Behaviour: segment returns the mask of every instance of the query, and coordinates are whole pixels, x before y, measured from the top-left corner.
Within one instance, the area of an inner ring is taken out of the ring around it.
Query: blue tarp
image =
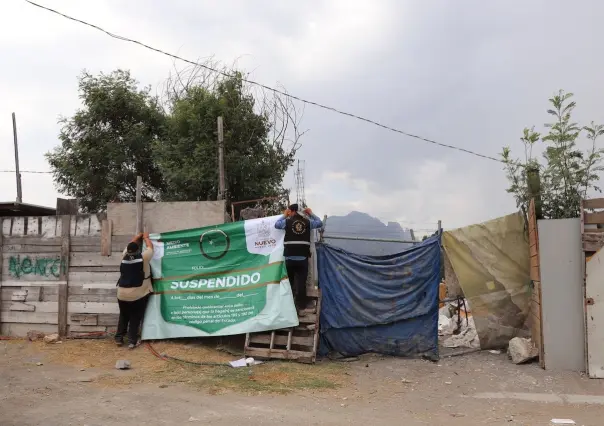
[[[385,256],[369,256],[353,254],[328,244],[317,244],[319,283],[322,293],[322,302],[320,322],[321,340],[320,354],[336,351],[344,355],[351,356],[372,352],[400,356],[438,356],[438,288],[440,280],[440,237],[435,236],[401,253]]]

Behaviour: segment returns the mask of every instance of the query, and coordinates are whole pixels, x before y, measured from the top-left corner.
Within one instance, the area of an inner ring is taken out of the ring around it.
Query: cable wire
[[[395,128],[378,122],[374,120],[319,103],[295,96],[286,92],[246,78],[241,78],[241,80],[249,84],[255,85],[272,92],[306,104],[356,119],[399,134],[448,149],[457,150],[478,157],[505,164],[505,162],[501,159],[452,145],[440,142]],[[231,79],[234,75],[182,57],[151,46],[139,41],[112,33],[98,26],[65,14],[53,9],[39,4],[29,0],[23,0],[34,6],[53,13],[65,18],[100,31],[113,38],[135,44],[150,50],[187,63],[201,67],[207,70],[221,75]]]
[[[35,174],[52,174],[52,172],[50,171],[35,171],[25,170],[21,170],[20,173]],[[14,170],[0,170],[0,173],[16,173],[16,171]]]

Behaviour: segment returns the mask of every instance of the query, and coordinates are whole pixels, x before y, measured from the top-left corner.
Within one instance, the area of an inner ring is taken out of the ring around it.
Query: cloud
[[[480,1],[352,0],[291,2],[232,0],[185,0],[174,2],[147,0],[92,2],[65,0],[46,4],[115,32],[191,59],[214,56],[226,63],[236,62],[251,73],[253,79],[272,86],[278,81],[295,95],[373,119],[393,127],[494,157],[505,144],[518,151],[521,128],[546,122],[547,97],[560,88],[575,92],[578,104],[576,120],[583,123],[599,119],[603,100],[600,73],[604,61],[597,54],[604,30],[600,23],[604,2],[589,0],[580,6],[564,0],[508,1]],[[297,157],[306,161],[306,198],[318,213],[343,214],[352,209],[366,211],[386,220],[434,223],[440,219],[447,228],[486,220],[515,210],[514,202],[505,191],[507,185],[501,164],[422,142],[322,109],[307,105],[302,126],[309,130]],[[58,117],[71,115],[80,105],[77,90],[77,76],[83,68],[95,73],[127,68],[144,85],[160,86],[174,65],[172,59],[108,36],[20,2],[5,2],[0,30],[0,55],[4,60],[0,72],[0,149],[0,169],[13,169],[11,111],[17,112],[22,169],[48,170],[43,154],[58,144]],[[24,200],[53,206],[57,195],[49,175],[24,175]],[[14,200],[14,175],[0,173],[0,200]],[[294,185],[290,171],[285,183]]]
[[[353,210],[363,211],[379,218],[383,221],[398,221],[405,226],[424,231],[435,230],[440,219],[444,228],[449,229],[467,225],[497,216],[501,210],[501,202],[496,202],[497,197],[506,204],[510,202],[510,197],[499,194],[489,194],[487,181],[474,180],[472,173],[465,174],[456,169],[454,165],[446,161],[428,159],[416,164],[407,172],[398,171],[401,179],[408,179],[407,184],[397,190],[384,189],[379,181],[355,178],[351,173],[339,171],[327,171],[320,177],[319,181],[309,186],[306,192],[307,199],[312,201],[314,210],[319,214],[336,215],[344,215]]]

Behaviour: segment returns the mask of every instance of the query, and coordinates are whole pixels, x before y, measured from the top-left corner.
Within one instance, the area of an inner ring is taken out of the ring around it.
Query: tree
[[[84,71],[79,78],[79,91],[83,106],[73,117],[61,119],[62,127],[60,133],[61,145],[46,155],[51,167],[55,183],[60,192],[77,198],[83,211],[88,212],[104,211],[108,201],[130,202],[135,200],[137,175],[142,176],[144,184],[142,194],[144,200],[155,200],[165,188],[161,172],[153,160],[153,144],[163,136],[165,117],[156,99],[150,96],[150,88],[139,89],[137,80],[133,79],[128,71],[118,70],[106,75],[93,76]]]
[[[592,122],[590,126],[581,127],[571,119],[576,102],[572,101],[573,94],[561,90],[549,100],[552,107],[546,111],[554,118],[552,122],[544,125],[550,131],[543,137],[532,128],[525,128],[521,140],[524,146],[524,160],[513,159],[509,147],[503,147],[502,157],[510,187],[506,190],[514,195],[517,205],[526,214],[531,195],[528,179],[527,170],[538,170],[540,174],[540,194],[543,218],[569,218],[578,217],[580,209],[580,201],[591,191],[601,192],[600,188],[596,185],[599,179],[599,172],[603,170],[602,163],[603,150],[597,147],[597,140],[604,132],[604,126]],[[591,142],[591,147],[584,152],[578,148],[577,142],[583,131]],[[533,155],[533,150],[540,141],[545,145],[542,156],[543,162]]]
[[[165,139],[155,143],[156,158],[166,180],[166,187],[162,194],[162,200],[215,200],[218,192],[217,117],[222,115],[224,122],[224,143],[227,201],[238,201],[275,196],[287,196],[281,182],[287,170],[293,163],[295,155],[300,146],[299,140],[303,133],[299,131],[299,118],[294,104],[289,97],[257,90],[245,83],[243,73],[224,68],[222,74],[211,73],[201,66],[194,66],[177,72],[169,78],[164,91],[165,104],[170,111]]]

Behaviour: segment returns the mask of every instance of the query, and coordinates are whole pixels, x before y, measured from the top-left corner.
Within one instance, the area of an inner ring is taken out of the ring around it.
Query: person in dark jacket
[[[321,228],[323,224],[320,218],[313,214],[310,208],[304,209],[304,216],[298,212],[299,207],[298,204],[292,204],[286,211],[283,217],[277,220],[275,224],[275,228],[285,230],[284,249],[284,254],[287,272],[299,317],[304,316],[308,301],[306,291],[306,283],[308,274],[309,264],[311,236],[311,230]]]
[[[120,265],[120,277],[118,283],[117,295],[120,314],[115,341],[118,346],[123,345],[126,333],[128,337],[129,348],[132,349],[139,345],[138,335],[149,296],[153,289],[151,279],[150,262],[153,256],[153,246],[148,233],[136,235],[123,252],[123,258]],[[143,238],[145,242],[145,250],[141,252],[141,245]]]

